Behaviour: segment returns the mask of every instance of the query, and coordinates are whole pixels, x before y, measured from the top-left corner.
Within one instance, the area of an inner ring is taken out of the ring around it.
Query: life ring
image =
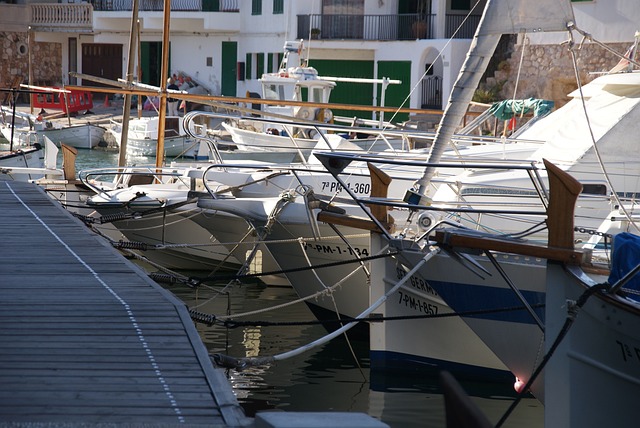
[[[316,116],[316,120],[319,122],[328,123],[334,123],[333,120],[333,113],[330,109],[324,108],[326,109],[318,109]]]
[[[298,112],[297,117],[302,118],[300,119],[306,120],[310,118],[312,114],[310,110],[307,108],[302,107]]]

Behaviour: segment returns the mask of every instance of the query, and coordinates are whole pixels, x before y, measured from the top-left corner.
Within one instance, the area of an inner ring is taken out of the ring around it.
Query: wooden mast
[[[133,70],[135,62],[135,47],[137,44],[137,33],[136,29],[138,21],[138,0],[133,0],[131,26],[130,33],[128,57],[126,81],[130,85],[133,81]],[[126,162],[126,154],[128,139],[129,124],[132,94],[124,94],[124,99],[122,123],[121,142],[120,140],[118,166],[121,167],[125,166]]]
[[[171,2],[170,0],[164,0],[163,29],[162,58],[160,85],[161,90],[160,94],[159,117],[157,142],[156,157],[156,167],[159,168],[163,165],[165,124],[167,97],[166,89],[167,87],[167,77],[169,76],[168,57],[170,24],[169,26]]]
[[[142,82],[142,73],[141,60],[142,56],[141,43],[141,29],[140,20],[138,19],[136,24],[137,38],[137,49],[138,53],[137,70],[137,82]],[[137,115],[138,119],[142,118],[143,103],[140,94],[137,97]]]
[[[28,83],[30,86],[33,85],[33,72],[32,65],[33,33],[32,26],[28,26],[28,43],[27,47],[28,55]],[[29,96],[30,114],[34,115],[34,110],[32,97],[30,94]],[[13,99],[12,101],[14,105],[17,100]],[[13,137],[13,130],[12,135]]]

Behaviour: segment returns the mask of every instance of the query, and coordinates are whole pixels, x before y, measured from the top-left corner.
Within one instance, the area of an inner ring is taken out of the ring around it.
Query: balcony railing
[[[473,37],[480,21],[481,15],[471,15],[467,17],[466,15],[454,15],[448,14],[446,17],[445,38],[468,39],[474,38]]]
[[[417,14],[381,15],[298,15],[297,28],[298,38],[317,38],[325,40],[336,39],[379,40],[410,40],[418,38],[431,38],[431,32],[433,28],[434,16],[421,17]]]
[[[171,11],[199,11],[222,12],[239,12],[239,0],[171,0]],[[95,11],[132,11],[133,0],[89,0],[93,6]],[[139,3],[139,11],[163,11],[164,0],[141,0]]]
[[[62,4],[49,3],[45,4],[31,4],[31,20],[30,25],[35,28],[42,27],[56,27],[65,28],[72,31],[87,30],[92,30],[92,8],[90,4],[83,3],[81,4]]]
[[[132,11],[132,0],[92,0],[88,3],[65,3],[61,4],[51,3],[30,4],[31,14],[30,24],[34,29],[44,31],[53,31],[58,28],[63,28],[69,31],[91,31],[93,27],[93,11]],[[238,6],[239,0],[171,0],[172,11],[238,12]],[[145,11],[163,11],[163,0],[141,0],[138,10]]]
[[[436,37],[436,15],[403,14],[391,15],[297,15],[297,38],[307,38],[327,40],[343,39],[358,40],[402,40],[431,39]],[[447,15],[445,21],[444,38],[472,38],[479,23],[481,16],[470,16],[465,20],[466,15]]]

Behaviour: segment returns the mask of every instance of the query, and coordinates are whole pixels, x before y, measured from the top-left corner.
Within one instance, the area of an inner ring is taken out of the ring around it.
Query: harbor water
[[[240,403],[249,417],[260,411],[338,411],[366,413],[394,427],[444,427],[446,423],[444,401],[437,374],[393,373],[380,373],[369,369],[368,344],[365,339],[352,337],[348,331],[345,335],[276,362],[224,370]],[[212,325],[197,323],[200,334],[211,355],[222,355],[238,358],[262,358],[278,356],[296,350],[324,337],[327,333],[304,303],[299,303],[294,290],[288,286],[266,286],[256,279],[240,283],[231,283],[225,280],[204,283],[196,288],[179,283],[162,285],[181,299],[190,308],[217,321]],[[460,385],[494,425],[504,414],[516,397],[513,385],[461,380]],[[543,426],[543,406],[534,398],[528,397],[521,401],[503,426],[523,428]],[[76,166],[78,171],[89,168],[115,166],[118,160],[118,153],[95,150],[79,150]],[[205,277],[213,272],[181,272],[186,276]],[[153,271],[154,267],[140,263],[145,270]],[[232,314],[233,323],[227,323],[226,314]],[[145,164],[154,164],[152,158]],[[425,333],[429,330],[425,323]]]
[[[293,411],[334,411],[363,412],[383,421],[392,427],[445,427],[444,401],[438,377],[433,375],[406,373],[379,373],[369,370],[367,340],[352,338],[347,331],[346,337],[339,337],[327,343],[275,363],[247,367],[241,370],[227,368],[226,373],[241,404],[250,417],[258,411],[272,410]],[[189,306],[200,313],[224,317],[228,313],[248,316],[231,318],[239,324],[230,328],[221,325],[225,320],[221,318],[215,326],[198,324],[202,339],[212,355],[221,354],[238,358],[271,357],[295,350],[314,342],[327,334],[324,328],[314,323],[315,318],[304,303],[283,306],[298,299],[292,287],[265,286],[258,282],[240,285],[234,284],[221,293],[227,284],[222,281],[219,285],[202,287],[195,290],[183,285],[165,286]],[[497,422],[514,400],[515,394],[512,386],[486,382],[460,381],[461,385],[492,423]],[[543,407],[535,398],[527,398],[518,405],[504,427],[542,427]]]

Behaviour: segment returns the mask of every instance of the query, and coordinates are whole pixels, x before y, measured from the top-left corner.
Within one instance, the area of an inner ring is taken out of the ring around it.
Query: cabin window
[[[316,103],[324,102],[323,97],[323,89],[321,88],[311,88],[310,93],[310,97],[309,102],[318,102]]]
[[[464,196],[478,195],[489,196],[537,196],[537,192],[532,190],[520,189],[501,188],[481,187],[467,187],[463,188],[460,194]]]
[[[269,85],[264,85],[263,90],[263,97],[266,99],[278,100],[282,100],[285,98],[284,89],[284,85],[271,84],[267,84]]]
[[[607,195],[607,190],[606,185],[602,184],[582,184],[583,187],[582,194],[603,195]]]

